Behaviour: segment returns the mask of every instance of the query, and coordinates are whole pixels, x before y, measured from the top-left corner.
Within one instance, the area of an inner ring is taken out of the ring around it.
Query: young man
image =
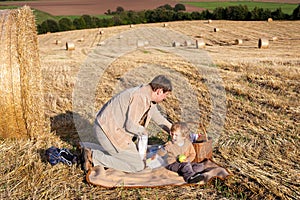
[[[157,103],[162,102],[172,90],[172,85],[170,80],[164,75],[157,76],[148,84],[128,89],[114,96],[101,108],[96,117],[94,128],[95,133],[102,150],[92,149],[91,150],[85,149],[85,162],[84,166],[85,170],[89,170],[92,166],[92,165],[102,167],[104,172],[104,167],[111,168],[127,172],[135,172],[143,170],[145,168],[144,163],[140,156],[135,143],[133,142],[133,138],[145,135],[148,135],[146,128],[152,118],[159,126],[170,129],[171,123],[162,116],[158,110]]]

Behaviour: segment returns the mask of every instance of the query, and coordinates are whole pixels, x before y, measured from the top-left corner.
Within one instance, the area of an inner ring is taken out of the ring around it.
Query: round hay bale
[[[243,43],[243,40],[241,39],[236,39],[235,42],[236,45],[239,45]]]
[[[102,41],[98,43],[97,46],[104,46],[106,44],[104,43],[106,42]]]
[[[145,45],[144,41],[140,40],[138,40],[137,43],[137,47],[144,47]]]
[[[57,45],[62,43],[60,40],[56,40],[55,43]]]
[[[260,38],[258,42],[258,48],[268,48],[269,47],[269,43],[268,39],[264,38]]]
[[[84,38],[81,38],[76,41],[80,42],[83,42],[84,40]]]
[[[190,46],[191,45],[191,41],[187,40],[184,41],[184,46]]]
[[[206,44],[204,40],[203,39],[199,39],[197,40],[196,41],[196,46],[197,50],[199,48],[204,48]]]
[[[5,10],[0,12],[0,65],[1,63],[0,72],[0,136],[3,138],[34,138],[39,135],[43,135],[47,131],[49,131],[49,121],[46,121],[44,107],[44,97],[43,93],[41,67],[38,48],[38,40],[35,19],[32,11],[29,7],[25,6],[21,8],[12,10]]]
[[[75,50],[75,46],[74,43],[70,42],[66,42],[66,50],[71,51],[71,50]]]
[[[167,27],[168,25],[169,24],[165,23],[164,22],[163,27]]]
[[[278,37],[274,36],[273,38],[272,36],[272,41],[277,41],[278,39]]]
[[[214,28],[214,32],[218,32],[220,29],[218,28]]]
[[[209,24],[213,22],[212,21],[210,18],[208,21]]]
[[[135,26],[132,24],[130,24],[130,28],[133,28]]]
[[[178,42],[174,41],[172,44],[173,47],[179,47],[180,46],[180,42]]]
[[[272,18],[267,18],[269,19],[266,21],[271,22],[274,20]]]
[[[103,30],[99,30],[99,34],[102,35],[104,34],[104,31]]]

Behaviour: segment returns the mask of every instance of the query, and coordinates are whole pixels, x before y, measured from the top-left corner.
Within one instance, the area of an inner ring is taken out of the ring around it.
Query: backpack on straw
[[[62,148],[60,149],[53,146],[46,150],[46,154],[48,162],[52,165],[56,165],[57,163],[61,162],[68,165],[69,166],[77,162],[77,156],[72,154],[68,149],[64,148]]]

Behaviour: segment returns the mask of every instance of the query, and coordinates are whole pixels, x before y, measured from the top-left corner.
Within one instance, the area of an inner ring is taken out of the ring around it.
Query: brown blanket
[[[134,173],[127,173],[119,171],[113,169],[109,169],[105,170],[105,175],[100,173],[100,169],[96,166],[91,169],[86,176],[87,181],[91,184],[106,187],[152,187],[172,185],[182,185],[187,184],[183,179],[183,178],[176,173],[168,170],[162,167],[155,169],[146,169],[140,172]],[[211,160],[206,160],[198,164],[199,168],[202,173],[205,177],[205,179],[197,184],[204,184],[208,182],[213,178],[219,178],[223,180],[229,176],[230,172],[224,168],[221,167]]]

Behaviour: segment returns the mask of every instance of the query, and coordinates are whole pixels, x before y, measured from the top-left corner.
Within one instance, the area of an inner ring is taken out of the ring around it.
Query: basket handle
[[[199,124],[205,136],[206,141],[208,141],[207,133],[204,127],[203,128],[203,124],[199,123],[201,124]]]

